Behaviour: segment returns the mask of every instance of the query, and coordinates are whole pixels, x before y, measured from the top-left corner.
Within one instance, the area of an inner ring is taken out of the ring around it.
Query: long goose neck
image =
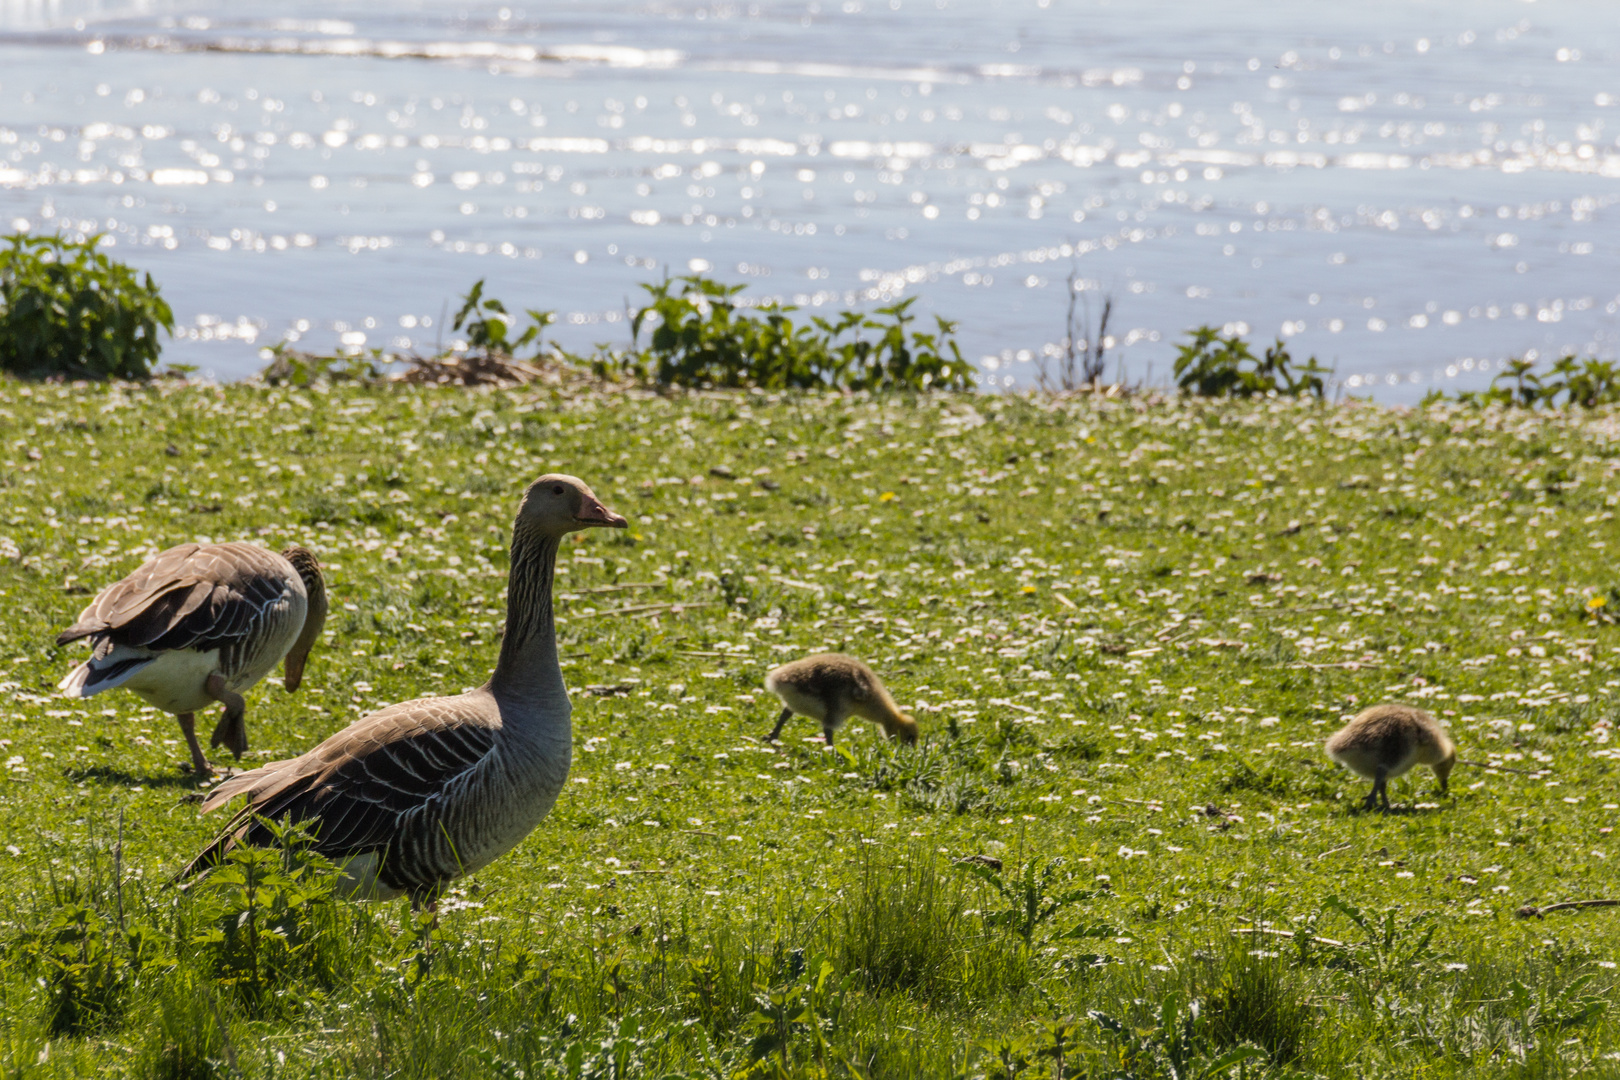
[[[555,563],[559,544],[558,538],[543,535],[519,523],[514,529],[509,577],[506,624],[499,657],[490,685],[496,696],[530,700],[538,698],[543,706],[559,695],[565,707],[567,701],[556,648],[552,595]]]

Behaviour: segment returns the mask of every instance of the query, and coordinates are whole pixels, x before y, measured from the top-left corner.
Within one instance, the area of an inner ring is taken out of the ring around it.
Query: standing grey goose
[[[558,659],[552,608],[553,571],[559,544],[567,534],[590,527],[625,528],[626,519],[606,509],[584,482],[567,475],[546,475],[533,482],[524,493],[513,529],[506,624],[496,668],[484,687],[453,697],[426,698],[390,706],[361,719],[299,757],[266,765],[223,782],[201,805],[205,814],[242,794],[248,801],[219,837],[181,872],[182,879],[206,869],[237,844],[269,845],[275,841],[264,819],[310,823],[316,850],[344,867],[343,892],[361,899],[390,899],[403,895],[431,903],[450,881],[483,867],[518,844],[546,816],[565,783],[572,760],[571,708]]]
[[[832,746],[835,732],[851,714],[880,724],[887,735],[909,743],[917,742],[918,728],[913,718],[900,710],[877,675],[864,662],[844,654],[824,652],[780,666],[766,674],[765,687],[782,700],[785,707],[767,741],[775,741],[794,712],[821,722],[826,745]]]
[[[58,684],[67,697],[86,698],[115,687],[127,688],[158,708],[176,715],[187,742],[195,772],[205,776],[212,772],[195,736],[194,713],[218,701],[226,707],[211,737],[211,747],[223,744],[238,757],[247,749],[243,694],[285,659],[284,686],[289,692],[298,689],[311,647],[322,631],[327,612],[326,592],[319,564],[310,550],[294,545],[278,554],[245,542],[218,544],[184,544],[159,553],[122,580],[102,591],[55,641],[60,645],[87,638],[93,654]]]
[[[1418,708],[1396,704],[1382,704],[1365,709],[1326,741],[1325,750],[1330,758],[1375,783],[1362,805],[1369,811],[1380,798],[1384,811],[1390,808],[1386,787],[1387,781],[1401,776],[1418,764],[1431,766],[1443,792],[1447,790],[1449,776],[1457,762],[1455,747],[1444,730],[1431,714]]]

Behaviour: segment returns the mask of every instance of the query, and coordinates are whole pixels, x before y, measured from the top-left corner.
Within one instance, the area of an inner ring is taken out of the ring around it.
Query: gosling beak
[[[575,518],[576,522],[586,527],[627,528],[627,520],[622,516],[611,511],[593,497],[585,500]]]

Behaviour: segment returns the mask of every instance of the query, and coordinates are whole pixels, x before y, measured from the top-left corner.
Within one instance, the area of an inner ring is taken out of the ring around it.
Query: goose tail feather
[[[175,880],[181,882],[212,869],[235,847],[246,839],[257,842],[247,836],[260,816],[276,817],[282,808],[276,804],[277,796],[287,793],[289,788],[307,786],[308,776],[301,776],[297,771],[278,768],[299,760],[290,759],[272,763],[227,779],[209,794],[202,804],[201,812],[206,814],[244,793],[248,799],[214,840],[176,875]],[[306,785],[297,784],[302,779]]]
[[[122,685],[153,661],[153,656],[110,659],[90,659],[73,669],[58,685],[58,689],[68,698],[85,698]]]

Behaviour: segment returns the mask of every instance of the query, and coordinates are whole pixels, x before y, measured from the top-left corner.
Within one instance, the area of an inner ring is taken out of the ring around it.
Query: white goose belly
[[[201,711],[217,703],[207,691],[206,682],[215,673],[222,675],[228,689],[241,694],[261,681],[280,661],[296,639],[303,622],[306,604],[302,596],[289,590],[283,598],[265,608],[245,639],[233,646],[205,650],[177,649],[156,653],[155,658],[122,684],[159,709],[174,714]]]
[[[220,649],[202,651],[184,649],[162,652],[123,683],[123,687],[134,692],[148,703],[167,713],[178,714],[195,712],[213,705],[216,701],[206,692],[206,681],[218,668]]]

